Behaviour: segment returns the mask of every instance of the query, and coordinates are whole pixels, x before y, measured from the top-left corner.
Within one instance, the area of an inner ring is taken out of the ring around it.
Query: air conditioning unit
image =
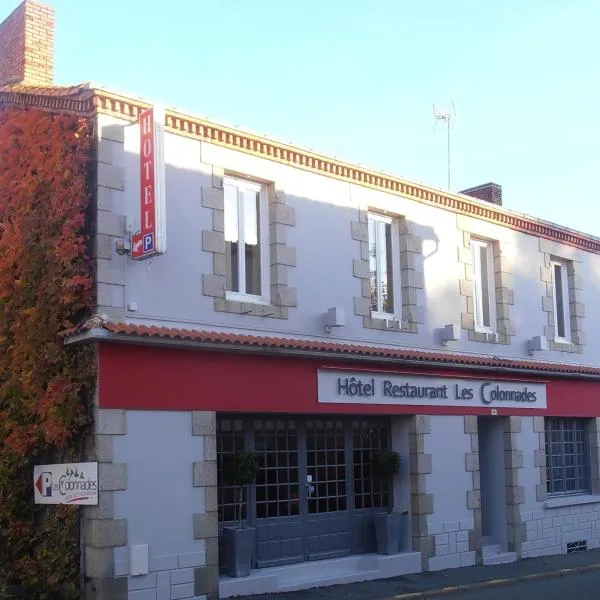
[[[456,323],[451,323],[443,327],[440,331],[440,338],[441,344],[445,346],[448,342],[453,341],[459,341],[461,336],[460,329],[460,325]]]
[[[548,344],[546,336],[534,336],[528,340],[528,351],[531,356],[535,352],[539,352],[548,350]]]

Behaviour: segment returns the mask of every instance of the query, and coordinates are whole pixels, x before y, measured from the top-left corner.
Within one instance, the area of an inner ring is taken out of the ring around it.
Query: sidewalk
[[[507,585],[520,581],[558,577],[577,572],[600,570],[600,549],[572,554],[523,559],[514,563],[499,565],[465,567],[448,570],[401,576],[396,578],[318,588],[294,592],[266,595],[248,596],[249,600],[415,600],[444,596],[462,590]]]

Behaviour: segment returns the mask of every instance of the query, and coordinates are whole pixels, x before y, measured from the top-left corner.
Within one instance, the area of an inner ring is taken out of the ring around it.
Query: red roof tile
[[[113,340],[120,338],[153,338],[157,340],[173,340],[201,344],[215,344],[232,347],[249,347],[263,349],[328,353],[339,356],[391,359],[429,363],[438,363],[442,366],[471,366],[509,369],[578,375],[600,376],[600,368],[583,365],[525,360],[488,356],[384,347],[305,339],[251,335],[191,329],[186,329],[108,321],[96,316],[78,328],[63,332],[62,336],[68,339],[74,335],[100,328],[114,334]]]

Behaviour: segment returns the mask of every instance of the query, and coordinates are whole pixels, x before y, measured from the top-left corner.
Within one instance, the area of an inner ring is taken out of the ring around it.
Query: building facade
[[[600,239],[502,208],[498,185],[488,184],[461,194],[433,189],[174,111],[163,112],[138,99],[89,86],[72,90],[55,102],[83,102],[97,119],[96,314],[64,337],[67,344],[95,344],[98,352],[98,374],[93,444],[88,458],[99,462],[100,504],[84,510],[85,572],[91,597],[152,599],[209,598],[277,591],[568,552],[600,546],[600,343],[593,334],[600,319]],[[222,478],[226,456],[239,449],[253,449],[260,457],[259,476],[249,488],[244,520],[258,530],[251,576],[232,580],[223,574],[222,528],[235,520],[232,487]],[[372,516],[390,505],[406,519],[398,554],[378,555],[375,546]],[[401,454],[401,468],[391,487],[372,476],[371,458],[382,448]],[[48,96],[22,86],[5,91],[30,104],[48,102]]]

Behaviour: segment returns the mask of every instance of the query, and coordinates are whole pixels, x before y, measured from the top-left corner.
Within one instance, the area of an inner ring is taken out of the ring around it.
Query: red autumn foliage
[[[78,509],[74,507],[40,507],[33,504],[32,467],[37,463],[79,460],[89,417],[88,400],[94,381],[94,357],[92,349],[64,347],[57,333],[74,325],[94,307],[92,264],[88,259],[86,226],[90,209],[90,179],[93,138],[93,128],[91,119],[32,110],[5,108],[0,111],[0,597],[3,583],[17,582],[23,584],[30,598],[71,598],[76,596],[79,570],[78,529]]]

